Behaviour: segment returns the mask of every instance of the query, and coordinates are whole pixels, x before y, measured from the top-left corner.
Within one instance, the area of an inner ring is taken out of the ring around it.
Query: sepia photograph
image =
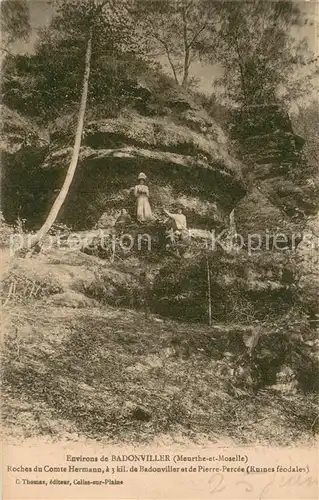
[[[319,272],[319,54],[318,45],[319,3],[315,1],[273,0],[1,0],[1,222],[1,410],[3,442],[11,449],[7,461],[4,447],[5,479],[27,489],[24,497],[9,493],[3,498],[30,498],[27,486],[69,484],[73,495],[75,486],[91,485],[80,496],[46,496],[46,490],[35,490],[40,498],[97,498],[89,474],[113,488],[99,498],[162,498],[156,488],[175,474],[202,473],[200,481],[218,481],[207,473],[278,473],[309,475],[312,464],[286,465],[282,462],[269,469],[251,461],[244,448],[318,450]],[[74,446],[78,453],[65,452],[57,465],[43,465],[51,480],[41,479],[41,457],[34,469],[18,459],[20,446],[41,450],[43,446]],[[133,472],[139,497],[121,496],[120,485]],[[142,492],[146,472],[159,473],[154,491]],[[187,449],[214,448],[212,454],[188,456]],[[300,496],[272,496],[269,488],[259,498],[301,498]],[[222,487],[216,488],[196,498],[214,498]],[[316,498],[318,484],[313,481],[307,497]],[[192,498],[175,490],[164,498]],[[183,447],[184,455],[160,451]],[[95,457],[89,445],[105,450]],[[147,455],[141,455],[138,447],[151,447]],[[217,451],[221,444],[231,448],[232,452]],[[181,461],[187,469],[173,467]]]

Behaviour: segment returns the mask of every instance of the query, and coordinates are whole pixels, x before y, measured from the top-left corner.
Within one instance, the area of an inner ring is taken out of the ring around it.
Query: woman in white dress
[[[140,173],[138,177],[139,184],[134,187],[134,194],[137,199],[137,220],[140,222],[144,222],[153,219],[152,213],[149,201],[149,189],[145,183],[146,179],[146,175],[144,173]]]

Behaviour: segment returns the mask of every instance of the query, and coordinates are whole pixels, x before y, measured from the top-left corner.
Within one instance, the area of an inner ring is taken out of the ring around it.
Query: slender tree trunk
[[[76,170],[81,144],[84,122],[87,100],[89,81],[92,46],[92,30],[91,28],[87,45],[85,61],[85,68],[81,101],[78,118],[78,122],[72,156],[68,170],[62,187],[50,211],[44,224],[32,239],[31,245],[32,247],[38,243],[48,232],[54,223],[67,196]]]
[[[240,73],[241,84],[243,96],[244,98],[244,102],[246,105],[247,99],[247,95],[245,78],[244,69],[244,65],[242,59],[242,57],[237,38],[235,38],[235,44],[238,57],[238,62]]]
[[[206,254],[207,275],[207,280],[208,300],[208,323],[210,327],[212,324],[212,313],[211,294],[211,286],[210,269],[208,257]]]
[[[190,58],[189,50],[187,49],[186,51],[184,63],[184,70],[183,74],[182,87],[186,88],[188,83],[189,74]]]
[[[170,56],[169,50],[167,48],[166,53],[167,51],[167,57],[173,73],[176,84],[179,85],[179,82],[176,71],[174,64]]]
[[[186,88],[188,81],[188,77],[190,61],[190,48],[188,44],[187,27],[187,13],[185,8],[184,7],[182,11],[183,27],[183,31],[184,53],[184,67],[182,83],[182,87]]]

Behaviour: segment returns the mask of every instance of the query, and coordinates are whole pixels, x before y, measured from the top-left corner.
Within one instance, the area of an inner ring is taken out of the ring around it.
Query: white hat
[[[138,176],[138,180],[142,179],[145,180],[147,179],[145,178],[147,178],[145,173],[141,172]]]

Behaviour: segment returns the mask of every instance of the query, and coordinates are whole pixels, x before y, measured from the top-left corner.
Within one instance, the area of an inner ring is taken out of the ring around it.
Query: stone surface
[[[63,307],[80,308],[95,307],[99,307],[99,302],[93,299],[87,297],[81,293],[79,293],[72,291],[68,291],[61,293],[52,295],[47,299],[47,303]]]
[[[0,113],[2,120],[2,125],[0,147],[2,153],[12,154],[16,153],[24,148],[30,148],[39,149],[47,147],[49,143],[49,137],[47,133],[35,125],[33,121],[21,115],[15,111],[10,109],[6,106],[2,105],[0,109]]]
[[[264,233],[268,230],[286,234],[290,241],[292,233],[300,231],[304,228],[307,216],[315,214],[318,210],[319,200],[319,186],[307,176],[307,166],[303,164],[301,153],[305,140],[294,133],[288,114],[275,104],[259,106],[246,106],[235,113],[232,131],[233,136],[237,142],[245,167],[245,172],[251,186],[250,190],[234,209],[239,232],[250,233]]]

